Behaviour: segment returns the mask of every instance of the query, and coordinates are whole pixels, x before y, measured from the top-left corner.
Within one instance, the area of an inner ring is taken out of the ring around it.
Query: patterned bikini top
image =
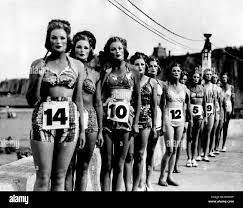
[[[51,86],[64,86],[70,89],[74,88],[78,75],[77,71],[72,68],[70,62],[70,61],[67,57],[68,62],[68,66],[62,71],[59,74],[53,71],[48,67],[47,67],[45,62],[44,66],[45,70],[42,81],[44,85],[45,84]]]
[[[87,76],[83,82],[83,89],[86,93],[90,94],[94,94],[96,90],[96,86],[94,82],[93,83],[92,79],[89,78],[88,68],[86,67],[85,66],[86,74]]]
[[[141,104],[142,106],[149,105],[150,105],[151,101],[152,93],[152,86],[150,82],[151,78],[149,78],[147,82],[141,87]]]
[[[133,78],[131,70],[127,67],[126,68],[126,73],[121,75],[117,75],[111,72],[109,74],[107,77],[105,84],[107,85],[109,89],[132,89],[134,84]]]
[[[166,98],[168,102],[175,102],[184,103],[185,101],[186,94],[185,90],[182,90],[178,93],[172,90],[173,89],[169,86],[168,85],[166,92]]]
[[[202,85],[198,85],[195,87],[191,87],[190,90],[190,97],[193,98],[203,98],[204,96],[204,90]]]

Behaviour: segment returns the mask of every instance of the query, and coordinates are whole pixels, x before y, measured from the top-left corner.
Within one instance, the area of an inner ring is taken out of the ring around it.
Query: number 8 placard
[[[53,101],[51,102],[44,102],[43,105],[43,129],[47,130],[52,129],[60,129],[69,128],[69,104],[67,101],[57,102]]]
[[[114,121],[127,123],[128,122],[129,114],[129,104],[125,102],[109,102],[108,105],[108,116],[107,118]]]

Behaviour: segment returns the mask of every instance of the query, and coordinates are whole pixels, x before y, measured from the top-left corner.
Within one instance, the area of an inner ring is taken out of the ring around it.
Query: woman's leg
[[[222,130],[223,126],[223,120],[219,120],[218,128],[217,128],[216,132],[215,145],[214,150],[218,153],[219,153],[218,150],[221,137]]]
[[[72,142],[56,143],[54,147],[53,161],[52,165],[51,182],[51,190],[54,191],[64,191],[65,178],[66,176],[67,170],[73,155],[77,142],[75,141]]]
[[[222,149],[225,149],[225,146],[228,133],[228,127],[230,119],[230,114],[228,111],[226,114],[226,121],[224,122],[223,129],[223,136]]]
[[[146,128],[144,129],[140,129],[140,131],[138,137],[134,139],[134,156],[133,175],[133,191],[137,191],[139,184],[140,181],[142,177],[143,171],[143,157],[145,149],[147,145],[149,135],[151,131],[151,128]]]
[[[202,160],[201,155],[203,147],[203,139],[204,135],[203,137],[204,129],[204,125],[205,127],[204,122],[205,124],[204,120],[203,118],[201,125],[199,133],[198,142],[198,143],[197,147],[194,148],[197,148],[197,155],[198,155],[196,159],[197,161],[201,161]]]
[[[178,170],[178,164],[180,157],[181,153],[182,145],[183,140],[186,138],[188,126],[188,122],[185,122],[185,125],[183,131],[182,137],[179,144],[177,148],[176,156],[175,165],[173,171],[173,172],[177,173],[181,172]]]
[[[125,187],[126,191],[132,191],[132,177],[133,167],[132,162],[133,164],[134,147],[134,137],[132,137],[134,136],[130,137],[130,143],[127,155],[125,160],[124,169],[124,179]]]
[[[204,137],[205,141],[204,152],[204,160],[208,162],[209,162],[208,156],[209,152],[209,146],[210,136],[214,123],[214,116],[212,113],[208,118],[208,122],[206,126],[205,127],[205,133]]]
[[[212,131],[211,132],[210,138],[209,151],[209,156],[213,156],[213,157],[216,155],[212,154],[214,149],[213,148],[215,144],[215,140],[217,128],[218,128],[219,120],[219,115],[216,115],[217,119],[216,117],[215,119]]]
[[[148,140],[147,149],[146,166],[146,183],[147,187],[151,189],[152,187],[151,182],[151,178],[153,170],[154,153],[155,149],[159,136],[158,137],[159,133],[160,132],[157,132],[157,136],[155,139],[151,133],[150,134]]]
[[[49,191],[50,184],[50,180],[52,165],[53,152],[54,148],[54,143],[47,142],[43,142],[32,140],[30,141],[34,162],[34,163],[36,171],[36,180],[34,186],[34,191]]]
[[[180,140],[181,140],[184,128],[184,126],[177,126],[179,127],[175,127],[174,130],[173,148],[173,151],[171,156],[169,160],[168,173],[168,175],[167,180],[168,184],[175,185],[179,185],[173,181],[172,174],[174,168],[176,156],[177,149],[179,144],[180,144]]]
[[[166,181],[167,178],[165,172],[168,162],[172,154],[173,150],[173,143],[174,133],[174,129],[171,125],[167,124],[166,126],[165,124],[165,130],[164,137],[165,145],[166,149],[162,159],[161,162],[161,171],[158,184],[163,186],[167,186],[168,185]]]
[[[191,153],[191,158],[193,162],[192,161],[192,166],[196,167],[197,165],[195,156],[196,152],[196,150],[198,147],[198,143],[200,134],[202,127],[203,120],[201,119],[195,119],[193,122],[194,124],[192,132],[192,136]]]
[[[92,132],[94,133],[87,133],[86,136],[86,141],[84,149],[77,151],[77,157],[76,174],[75,191],[85,191],[87,187],[88,173],[89,164],[92,157],[96,142],[97,136],[97,132]]]
[[[102,163],[101,166],[100,180],[101,186],[101,190],[104,191],[110,191],[111,189],[111,174],[112,166],[113,148],[113,144],[112,140],[111,133],[107,132],[104,132],[103,137],[104,141],[103,145],[100,150]]]
[[[129,132],[121,130],[117,132],[119,133],[115,135],[114,136],[114,157],[113,170],[112,189],[114,191],[121,191],[122,184],[123,180],[123,175],[124,165],[127,154],[129,147],[130,141],[130,137],[129,139],[130,132]]]
[[[76,155],[76,150],[75,150],[72,157],[71,161],[68,168],[65,180],[65,190],[68,191],[73,191],[74,185],[74,176],[76,169],[76,159],[77,153]]]

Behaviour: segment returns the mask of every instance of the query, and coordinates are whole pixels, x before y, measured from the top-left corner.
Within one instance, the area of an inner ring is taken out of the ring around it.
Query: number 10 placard
[[[109,102],[108,107],[108,116],[107,118],[114,121],[121,122],[128,122],[129,114],[129,104],[125,102]]]

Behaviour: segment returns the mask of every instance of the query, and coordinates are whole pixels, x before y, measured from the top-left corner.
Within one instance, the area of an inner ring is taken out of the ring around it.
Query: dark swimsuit
[[[141,87],[141,109],[139,119],[139,128],[145,129],[146,128],[151,128],[152,126],[152,122],[151,115],[152,115],[151,111],[151,107],[150,105],[152,97],[152,86],[150,82],[151,78],[149,78],[147,82]]]
[[[113,72],[106,72],[108,73],[104,81],[103,89],[105,96],[106,99],[109,98],[113,98],[114,102],[119,101],[125,102],[128,103],[129,107],[129,111],[128,120],[127,122],[121,122],[112,120],[108,118],[108,106],[104,106],[103,127],[103,129],[109,132],[113,132],[115,130],[120,130],[131,131],[134,115],[134,109],[131,104],[132,103],[131,98],[132,93],[134,84],[134,80],[133,75],[131,71],[127,65],[125,74],[121,75],[117,75],[112,73]],[[106,100],[104,102],[103,101],[104,104]]]
[[[196,87],[191,87],[190,90],[190,97],[193,98],[203,99],[204,95],[204,91],[203,86],[199,85],[195,88]],[[201,115],[194,115],[192,111],[192,113],[193,119],[200,119],[200,120],[204,118],[203,114],[203,110],[202,112]],[[193,105],[199,105],[197,104],[190,104]],[[202,108],[203,109],[203,106],[201,106]],[[191,110],[193,111],[194,109]]]

